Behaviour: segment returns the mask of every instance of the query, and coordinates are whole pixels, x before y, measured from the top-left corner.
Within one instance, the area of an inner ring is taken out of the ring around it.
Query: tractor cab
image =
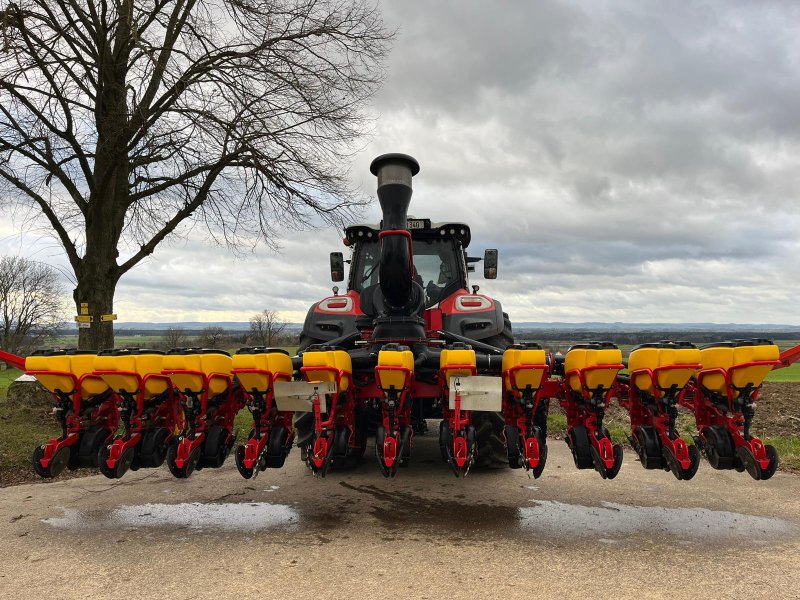
[[[487,249],[483,258],[470,256],[466,253],[472,237],[469,226],[458,222],[433,222],[429,219],[407,217],[405,229],[410,237],[413,289],[409,303],[418,306],[428,334],[442,329],[504,347],[511,340],[510,325],[502,312],[499,302],[477,292],[477,286],[470,292],[468,274],[475,271],[475,263],[484,260],[484,279],[495,279],[497,274],[497,250]],[[333,295],[310,307],[301,336],[301,349],[309,345],[330,341],[357,331],[370,332],[372,319],[379,312],[374,301],[380,286],[381,270],[381,248],[380,233],[384,223],[376,224],[358,224],[347,227],[343,242],[351,251],[346,293],[341,294],[336,287]],[[345,281],[345,260],[342,252],[333,252],[330,257],[331,277],[334,282]],[[403,277],[399,272],[392,277]]]
[[[412,241],[413,275],[415,281],[423,291],[425,309],[430,308],[459,290],[468,290],[468,261],[477,260],[466,257],[466,249],[470,241],[470,231],[467,225],[460,223],[433,223],[428,219],[415,219],[409,218],[407,222]],[[381,225],[355,225],[346,229],[345,243],[353,249],[347,289],[359,293],[368,288],[379,284],[380,244],[378,237]]]

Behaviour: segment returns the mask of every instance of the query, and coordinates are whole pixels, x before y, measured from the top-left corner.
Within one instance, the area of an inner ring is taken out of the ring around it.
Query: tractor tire
[[[77,452],[73,452],[74,457],[75,467],[94,468],[99,468],[99,463],[98,454],[102,446],[112,441],[113,434],[108,428],[102,427],[92,427],[82,434],[77,448]]]
[[[476,454],[473,468],[484,469],[505,468],[509,467],[509,461],[504,436],[505,423],[500,413],[488,412],[472,412],[472,424],[475,430]]]
[[[301,334],[299,338],[298,353],[303,351],[312,345],[324,343],[324,340],[320,340],[303,334]]]
[[[304,462],[306,459],[307,442],[312,438],[314,431],[314,418],[313,413],[307,412],[296,412],[294,416],[295,440],[296,445],[301,448],[301,457]],[[299,337],[298,353],[302,352],[312,345],[323,343],[323,341],[303,334]]]
[[[475,429],[475,437],[477,446],[475,460],[473,468],[483,469],[503,468],[509,466],[509,458],[504,436],[505,424],[502,413],[487,412],[473,412],[472,423]],[[502,333],[480,340],[499,349],[504,350],[514,343],[510,321],[507,314],[503,312],[504,326]]]
[[[502,332],[498,334],[479,340],[482,342],[503,350],[504,350],[514,343],[514,340],[511,323],[507,313],[503,313],[504,325]]]

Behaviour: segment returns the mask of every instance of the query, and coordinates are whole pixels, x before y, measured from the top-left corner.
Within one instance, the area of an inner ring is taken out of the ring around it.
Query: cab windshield
[[[460,281],[459,267],[456,261],[458,255],[453,240],[429,239],[414,239],[413,244],[415,278],[426,294],[425,306],[428,307],[438,303],[446,288],[450,288],[445,295],[451,294],[452,283]],[[380,246],[378,241],[360,242],[358,254],[354,259],[354,270],[351,287],[360,293],[364,288],[379,284],[379,270]]]

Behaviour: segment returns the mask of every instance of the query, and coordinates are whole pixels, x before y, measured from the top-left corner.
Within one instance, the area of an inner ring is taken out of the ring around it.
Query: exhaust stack
[[[378,184],[377,193],[383,216],[380,235],[381,243],[381,255],[379,271],[380,287],[386,306],[390,314],[401,315],[408,314],[413,308],[413,269],[410,234],[407,229],[407,212],[412,194],[412,179],[420,170],[419,164],[413,157],[399,153],[383,154],[373,160],[370,166],[371,173],[377,176]]]

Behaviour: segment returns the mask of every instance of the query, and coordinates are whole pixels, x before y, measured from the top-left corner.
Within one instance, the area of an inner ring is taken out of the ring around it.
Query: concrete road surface
[[[325,479],[312,478],[294,450],[283,470],[266,472],[250,482],[241,479],[231,459],[223,469],[197,472],[188,480],[174,480],[166,469],[130,473],[117,483],[98,476],[45,485],[24,485],[0,490],[0,598],[259,598],[263,599],[356,598],[625,598],[800,598],[800,477],[780,473],[768,482],[755,482],[745,474],[713,471],[705,462],[693,482],[677,482],[670,473],[645,471],[630,454],[616,481],[603,481],[595,471],[576,471],[564,442],[550,441],[550,459],[541,480],[530,479],[523,471],[474,472],[458,481],[440,461],[435,438],[417,437],[413,464],[392,480],[382,478],[371,455],[356,471],[332,473]]]

